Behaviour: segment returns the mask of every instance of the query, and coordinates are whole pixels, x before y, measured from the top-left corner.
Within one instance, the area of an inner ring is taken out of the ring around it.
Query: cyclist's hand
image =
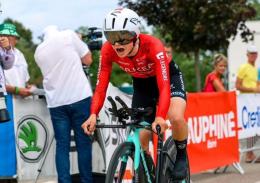
[[[165,120],[161,117],[156,117],[154,122],[152,123],[152,127],[153,131],[157,132],[156,131],[156,127],[158,124],[161,128],[161,133],[164,133],[165,131],[168,127],[168,125],[167,125]]]
[[[96,118],[96,114],[91,114],[89,118],[83,123],[81,127],[83,128],[84,132],[85,133],[89,135],[90,135],[94,132],[96,124],[96,120],[97,120]]]

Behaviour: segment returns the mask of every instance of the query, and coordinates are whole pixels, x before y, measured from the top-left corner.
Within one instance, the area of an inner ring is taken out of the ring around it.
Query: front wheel
[[[128,182],[137,183],[145,183],[147,182],[143,166],[140,158],[140,164],[137,170],[135,172],[134,167],[134,157],[135,147],[133,143],[129,142],[124,142],[117,147],[112,156],[109,165],[107,172],[106,179],[105,183],[130,183]]]

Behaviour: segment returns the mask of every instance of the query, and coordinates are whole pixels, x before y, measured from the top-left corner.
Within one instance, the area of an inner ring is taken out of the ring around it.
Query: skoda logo
[[[29,162],[38,162],[42,157],[45,153],[48,145],[48,129],[45,124],[41,119],[36,116],[31,115],[27,115],[22,118],[18,123],[16,137],[17,146],[19,150],[21,156],[24,161]]]

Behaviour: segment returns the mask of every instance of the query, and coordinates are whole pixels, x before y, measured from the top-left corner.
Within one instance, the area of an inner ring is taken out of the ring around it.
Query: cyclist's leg
[[[171,100],[169,109],[168,114],[169,119],[172,125],[173,138],[175,142],[177,149],[177,153],[175,165],[173,173],[173,178],[178,179],[184,179],[187,175],[187,154],[186,150],[188,133],[188,127],[186,121],[185,123],[184,115],[186,107],[186,96],[182,75],[177,65],[173,62],[172,61],[170,65],[171,89]]]
[[[186,108],[186,94],[182,74],[178,67],[176,63],[172,62],[170,64],[170,80],[171,98],[170,105],[168,113],[168,116],[173,128],[173,138],[178,141],[182,141],[186,139],[187,139],[188,133],[188,129],[186,121],[185,123],[184,115]]]
[[[150,78],[144,78],[146,79],[140,78],[133,78],[133,88],[134,90],[132,102],[132,107],[135,108],[140,108],[153,107],[153,114],[147,117],[145,117],[145,121],[151,123],[153,122],[155,118],[156,106],[156,102],[158,94],[158,89],[156,89],[157,83],[156,85],[156,80],[155,76]],[[142,147],[142,148],[148,152],[149,145],[149,141],[151,138],[151,132],[147,130],[142,130],[140,134],[140,139]]]
[[[149,141],[151,138],[151,131],[146,130],[142,130],[140,134],[140,139],[141,145],[144,151],[144,156],[145,160],[148,170],[150,173],[150,178],[153,180],[152,183],[155,179],[155,166],[152,158],[151,157],[149,150]]]
[[[186,101],[183,99],[179,97],[172,97],[171,100],[169,109],[168,113],[168,117],[172,125],[173,138],[176,140],[181,141],[187,139],[188,135],[188,127],[186,122],[184,118],[184,115],[186,107]]]
[[[151,138],[151,131],[147,130],[142,130],[140,133],[140,139],[141,145],[144,151],[149,152],[149,141]]]
[[[137,78],[133,78],[133,85],[134,91],[132,103],[132,107],[135,108],[142,108],[151,107],[153,108],[153,112],[150,116],[146,117],[145,118],[144,120],[150,123],[154,122],[156,110],[156,102],[158,94],[158,92],[156,83],[156,79],[157,78],[154,77],[145,79]],[[149,141],[151,138],[151,132],[147,130],[142,130],[140,134],[140,140],[142,148],[145,150],[145,157],[149,171],[152,172],[154,171],[154,165],[149,155]]]

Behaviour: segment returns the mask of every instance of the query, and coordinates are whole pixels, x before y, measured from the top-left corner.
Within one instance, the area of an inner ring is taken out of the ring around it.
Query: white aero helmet
[[[140,33],[140,25],[141,23],[140,18],[137,14],[136,12],[127,8],[117,8],[107,14],[104,21],[103,30],[105,35],[109,42],[109,38],[108,34],[114,32],[127,32],[133,34],[131,35],[136,37],[134,38],[138,38]]]

